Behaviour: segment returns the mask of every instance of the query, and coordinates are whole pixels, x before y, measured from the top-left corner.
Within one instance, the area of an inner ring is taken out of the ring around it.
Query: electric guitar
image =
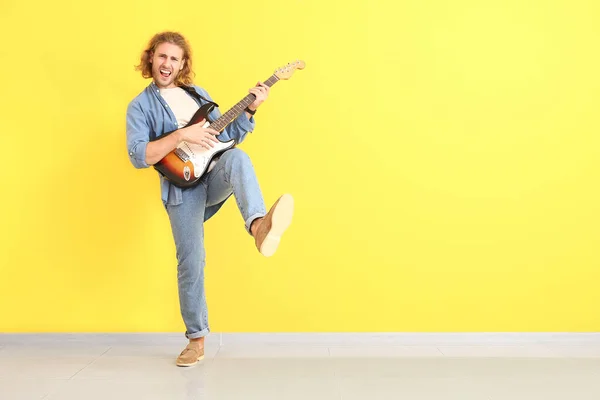
[[[233,139],[225,142],[218,140],[210,150],[195,144],[183,142],[154,165],[155,169],[174,185],[183,188],[195,186],[206,172],[214,158],[235,146],[237,142]],[[217,104],[210,102],[201,106],[185,127],[205,121],[203,127],[210,127],[218,132],[220,132],[237,117],[256,99],[255,95],[250,93],[214,121],[210,121],[208,116]],[[280,80],[288,80],[296,69],[302,70],[305,66],[304,62],[299,60],[278,69],[264,83],[270,87]],[[153,140],[157,140],[173,132],[169,132]]]

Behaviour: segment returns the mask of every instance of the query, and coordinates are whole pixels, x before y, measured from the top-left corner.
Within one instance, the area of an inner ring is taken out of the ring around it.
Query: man
[[[252,236],[259,251],[266,256],[274,254],[283,233],[291,223],[294,205],[293,198],[288,193],[281,196],[267,214],[254,168],[247,154],[236,147],[221,154],[219,158],[211,163],[207,172],[196,186],[182,189],[172,184],[160,174],[161,197],[169,218],[176,248],[180,309],[186,328],[185,335],[190,341],[175,361],[178,366],[192,366],[204,357],[204,338],[209,332],[204,285],[205,252],[203,223],[214,215],[232,194],[242,215],[247,232]],[[128,104],[126,120],[127,147],[130,160],[136,168],[147,168],[156,163],[173,150],[183,141],[200,145],[209,149],[218,141],[217,136],[224,142],[235,138],[239,144],[255,126],[254,113],[269,95],[269,87],[260,82],[248,91],[257,97],[244,111],[223,130],[219,132],[200,123],[185,127],[200,106],[213,100],[205,90],[193,84],[191,49],[185,38],[177,32],[162,32],[154,36],[142,53],[140,65],[135,68],[141,71],[143,77],[154,80]],[[216,106],[209,116],[214,122],[221,114]]]

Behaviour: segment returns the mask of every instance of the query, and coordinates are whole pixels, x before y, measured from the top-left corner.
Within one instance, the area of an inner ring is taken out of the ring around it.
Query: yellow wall
[[[167,217],[160,202],[156,171],[134,169],[126,158],[124,113],[128,102],[148,84],[133,68],[143,47],[155,32],[172,28],[186,34],[194,48],[198,84],[205,87],[224,110],[242,98],[256,81],[266,79],[275,69],[297,58],[306,61],[306,69],[275,85],[258,114],[256,130],[242,146],[253,158],[268,206],[284,191],[296,198],[296,217],[276,256],[266,259],[257,253],[232,200],[207,225],[207,290],[212,331],[600,331],[600,198],[599,79],[600,7],[594,0],[533,1],[337,1],[179,2],[175,5],[161,1],[54,2],[3,0],[0,6],[1,49],[0,144],[2,148],[0,230],[0,332],[183,331],[177,296],[174,248]]]

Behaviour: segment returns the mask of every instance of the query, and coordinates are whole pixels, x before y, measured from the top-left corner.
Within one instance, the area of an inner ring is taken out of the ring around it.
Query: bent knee
[[[249,155],[244,151],[238,148],[234,148],[232,149],[228,150],[222,155],[222,159],[223,157],[227,163],[228,162],[239,163],[237,162],[245,163],[250,161]]]

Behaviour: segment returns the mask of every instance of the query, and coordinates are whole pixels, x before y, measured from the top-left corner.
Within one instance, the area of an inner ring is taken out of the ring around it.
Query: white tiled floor
[[[253,342],[220,344],[217,336],[207,340],[206,359],[193,368],[177,368],[173,360],[185,345],[185,339],[173,336],[122,340],[118,337],[56,338],[4,337],[0,334],[0,400],[40,399],[51,400],[109,399],[179,400],[198,399],[289,399],[334,400],[373,399],[459,399],[463,400],[600,399],[600,346],[592,343],[472,344],[465,343],[440,345],[404,344],[393,342],[367,343],[291,341],[276,343]]]

